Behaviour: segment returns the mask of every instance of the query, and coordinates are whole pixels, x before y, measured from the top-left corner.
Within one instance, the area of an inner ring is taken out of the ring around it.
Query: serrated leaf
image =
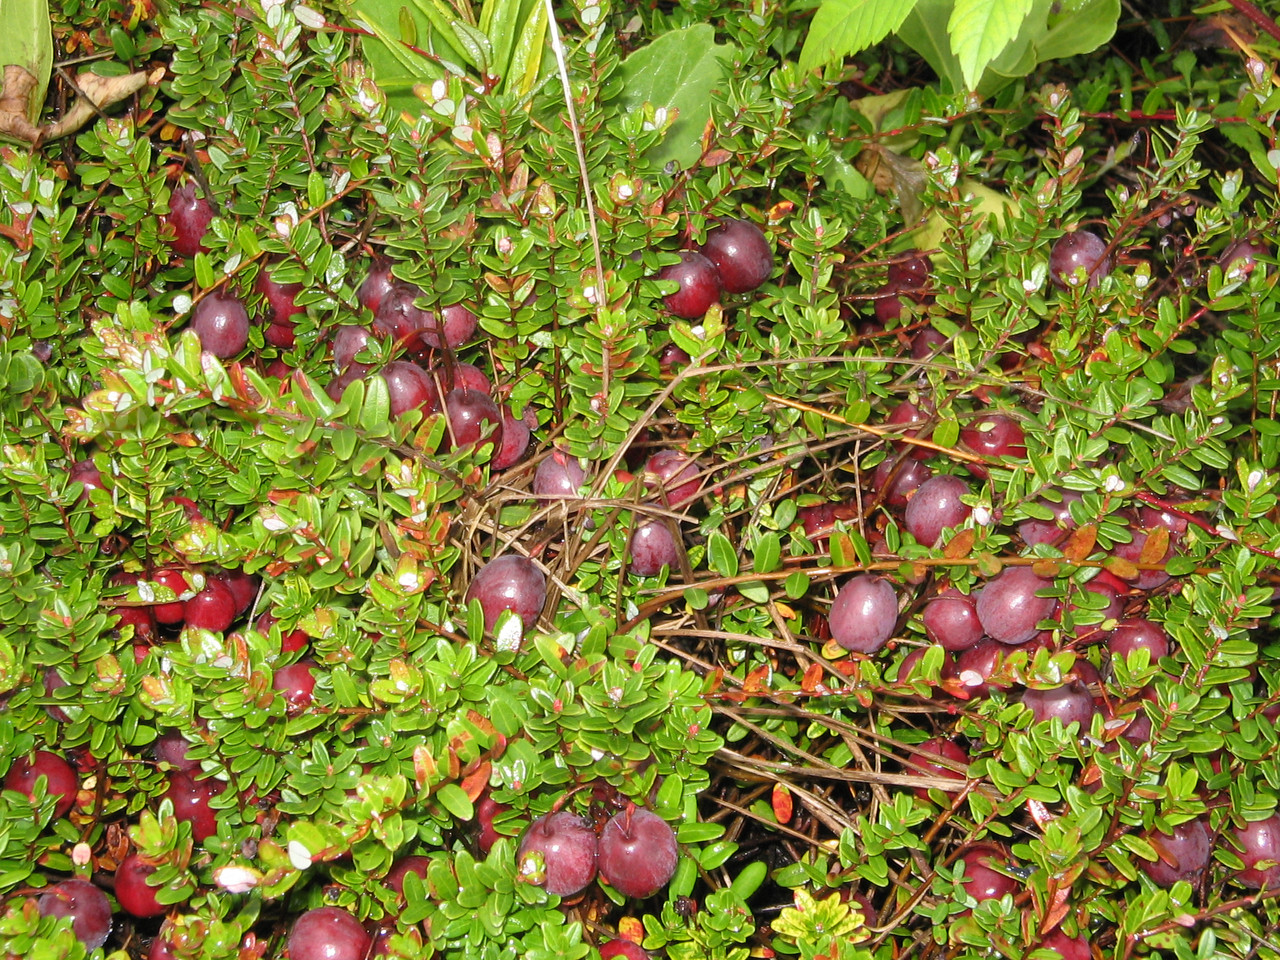
[[[706,23],[665,34],[629,56],[619,71],[623,92],[619,100],[624,109],[640,110],[647,101],[655,107],[678,112],[678,118],[669,128],[662,142],[648,151],[647,157],[658,167],[673,161],[685,168],[692,166],[702,154],[701,138],[710,114],[713,90],[728,79],[729,65],[738,52],[735,46],[715,43],[715,29]]]
[[[898,29],[916,4],[916,0],[826,0],[819,7],[811,23],[799,60],[799,68],[806,72],[823,65],[838,61],[867,49]]]
[[[1034,0],[956,0],[946,27],[951,40],[951,48],[958,61],[964,83],[971,90],[976,89],[986,67],[1002,53],[1017,36],[1032,10]]]

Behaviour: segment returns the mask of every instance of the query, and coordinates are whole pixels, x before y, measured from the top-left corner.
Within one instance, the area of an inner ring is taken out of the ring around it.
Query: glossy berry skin
[[[1017,421],[1010,417],[1002,414],[990,414],[972,421],[961,430],[960,437],[963,443],[972,451],[983,456],[996,457],[1024,457],[1026,452],[1024,431]]]
[[[873,654],[883,647],[892,634],[898,618],[898,603],[896,593],[888,581],[865,573],[852,578],[841,587],[829,611],[828,620],[832,637],[843,649],[864,654]]]
[[[477,316],[463,304],[453,304],[428,313],[418,329],[418,337],[427,347],[456,349],[472,337],[477,327]]]
[[[483,436],[486,442],[494,445],[495,451],[500,451],[503,438],[503,420],[501,410],[490,397],[477,391],[455,388],[445,396],[443,405],[447,423],[446,444],[451,440],[454,447],[467,447],[479,442]]]
[[[1039,503],[1053,512],[1053,518],[1048,520],[1030,519],[1021,522],[1017,529],[1024,542],[1029,546],[1041,543],[1055,544],[1064,539],[1068,532],[1075,529],[1077,525],[1070,512],[1070,505],[1082,499],[1081,494],[1071,491],[1064,491],[1059,502],[1054,502],[1042,499]]]
[[[1125,657],[1141,648],[1149,651],[1149,663],[1154,664],[1160,659],[1169,655],[1170,650],[1167,631],[1160,625],[1142,618],[1128,618],[1118,622],[1105,644],[1112,657]]]
[[[149,579],[173,590],[180,598],[191,589],[184,571],[177,568],[162,568],[155,571]],[[172,602],[156,604],[152,608],[156,621],[162,624],[181,624],[185,617],[185,600],[179,599]]]
[[[989,639],[983,639],[973,646],[959,653],[955,665],[955,689],[966,699],[980,699],[989,696],[993,689],[1004,689],[1008,686],[1007,682],[993,682],[991,678],[1001,667],[1005,658],[1010,651],[1008,646]]]
[[[404,882],[407,874],[412,873],[425,880],[431,860],[425,856],[411,855],[397,859],[394,863],[384,879],[384,883],[400,897],[404,897]]]
[[[724,290],[732,294],[748,293],[761,286],[773,273],[774,259],[768,241],[760,228],[750,221],[726,217],[709,233],[699,252],[715,265]]]
[[[963,651],[975,645],[983,638],[983,630],[977,617],[975,597],[961,593],[953,587],[948,588],[926,603],[921,614],[921,621],[929,638],[949,651]]]
[[[679,547],[673,534],[664,521],[654,520],[639,525],[633,532],[629,548],[629,568],[632,573],[641,576],[655,576],[665,567],[674,568],[679,561]]]
[[[333,336],[333,358],[335,367],[341,372],[353,370],[362,374],[369,372],[372,368],[371,364],[355,362],[355,357],[366,348],[371,340],[377,341],[377,335],[370,329],[362,326],[344,325],[339,327]]]
[[[43,916],[72,917],[72,931],[88,950],[95,950],[106,942],[112,927],[112,909],[106,894],[96,886],[84,880],[69,879],[57,883],[39,896],[37,902],[38,912]]]
[[[192,744],[178,731],[174,730],[161,735],[152,743],[152,752],[157,763],[164,763],[177,770],[186,773],[200,770],[200,762],[188,758],[188,753]]]
[[[419,409],[427,415],[440,409],[440,397],[436,386],[428,373],[416,364],[405,361],[391,361],[379,372],[387,387],[391,418],[396,419],[410,410]]]
[[[1006,862],[1002,852],[993,847],[976,846],[962,857],[964,878],[962,882],[967,893],[979,902],[991,899],[996,899],[1015,892],[1018,885],[1017,881],[998,870],[996,866],[1003,866]]]
[[[1096,709],[1093,699],[1085,685],[1076,679],[1058,687],[1049,689],[1028,689],[1023,693],[1022,701],[1032,712],[1037,721],[1046,721],[1056,717],[1066,726],[1079,722],[1081,732],[1087,731]]]
[[[286,941],[286,954],[289,960],[365,960],[372,938],[361,923],[346,910],[335,907],[321,907],[304,912],[295,922]]]
[[[599,951],[601,960],[611,960],[611,958],[622,958],[622,960],[650,960],[651,955],[638,944],[632,941],[623,939],[612,939],[601,944]]]
[[[282,693],[286,701],[289,714],[293,715],[306,709],[311,703],[314,697],[314,690],[316,682],[315,669],[317,665],[314,660],[304,659],[275,670],[273,678],[273,688]]]
[[[546,599],[546,579],[543,573],[533,561],[516,554],[507,554],[490,561],[478,571],[467,590],[465,600],[468,604],[474,599],[479,601],[483,610],[486,631],[492,631],[503,611],[511,610],[518,615],[526,629],[532,626],[541,612]]]
[[[71,464],[68,470],[68,482],[73,483],[79,483],[83,485],[78,495],[78,499],[87,501],[91,491],[104,488],[104,483],[99,469],[91,458],[77,461]]]
[[[498,832],[495,825],[496,818],[510,809],[507,805],[496,802],[491,796],[486,793],[476,806],[476,819],[479,829],[477,835],[477,844],[482,854],[487,856],[496,841],[503,835]]]
[[[534,475],[532,488],[535,496],[545,499],[576,499],[586,479],[586,474],[578,460],[559,450],[555,450],[539,463]]]
[[[1247,823],[1230,831],[1245,869],[1235,875],[1236,881],[1249,889],[1274,888],[1280,883],[1280,814],[1274,814],[1266,819]]]
[[[159,889],[148,884],[147,879],[155,872],[156,867],[143,861],[139,855],[135,853],[126,857],[116,869],[114,893],[121,907],[127,912],[137,917],[151,917],[160,915],[166,911],[167,907],[159,902],[156,895]]]
[[[690,320],[702,318],[711,305],[718,302],[722,291],[722,281],[715,264],[700,252],[686,250],[679,252],[681,262],[663,267],[658,275],[658,279],[677,282],[679,288],[676,292],[665,297],[664,303],[668,311],[677,317]]]
[[[1050,278],[1054,285],[1060,288],[1077,287],[1080,283],[1078,271],[1082,270],[1087,279],[1087,287],[1094,288],[1110,273],[1112,265],[1105,241],[1095,234],[1086,230],[1077,230],[1056,240],[1050,252]]]
[[[1135,858],[1136,863],[1160,887],[1168,887],[1181,880],[1193,882],[1201,876],[1212,860],[1212,847],[1211,836],[1207,825],[1201,818],[1173,826],[1171,834],[1155,831],[1148,834],[1147,839],[1157,851],[1158,859],[1153,862]]]
[[[517,853],[517,867],[522,875],[535,877],[549,894],[561,897],[573,896],[587,887],[595,877],[597,869],[597,837],[590,824],[582,818],[568,811],[560,811],[536,818],[529,826],[522,838]],[[541,853],[544,870],[538,875],[533,853]]]
[[[959,477],[947,475],[939,475],[926,480],[915,492],[908,502],[904,517],[904,523],[907,529],[920,544],[932,547],[937,545],[944,530],[960,525],[971,515],[972,508],[960,500],[971,493],[969,485]]]
[[[175,819],[191,823],[193,840],[198,844],[217,833],[216,815],[209,803],[212,799],[222,793],[226,786],[223,782],[211,779],[197,780],[185,773],[176,771],[170,774],[169,786],[161,799],[168,799],[173,803]]]
[[[1052,616],[1057,603],[1055,599],[1036,597],[1036,591],[1049,587],[1052,583],[1036,575],[1030,567],[1019,566],[1006,568],[984,587],[978,597],[976,607],[977,615],[986,635],[1002,643],[1013,645],[1026,642],[1036,635],[1039,622]]]
[[[424,291],[412,284],[397,281],[383,296],[375,313],[373,330],[380,337],[387,337],[402,345],[416,339],[419,333],[432,319],[430,312],[416,305],[416,301],[424,296]]]
[[[1069,937],[1061,930],[1055,930],[1043,938],[1038,949],[1054,951],[1058,953],[1062,960],[1092,960],[1092,953],[1088,940],[1083,937]]]
[[[680,451],[674,450],[661,450],[651,455],[646,461],[644,479],[646,489],[655,501],[674,507],[682,505],[696,498],[701,488],[700,472],[701,467],[697,460]]]
[[[668,883],[675,872],[679,858],[675,833],[668,823],[652,811],[640,807],[616,813],[605,825],[599,839],[598,869],[602,878],[625,896],[642,899],[652,896]]]
[[[197,253],[208,249],[203,242],[214,214],[213,209],[209,202],[197,194],[195,183],[190,183],[175,189],[170,198],[170,212],[165,219],[166,223],[173,228],[174,238],[170,244],[172,250],[180,256],[191,257]]]
[[[937,757],[943,758],[962,768],[968,765],[970,758],[964,750],[952,741],[942,738],[931,738],[919,744],[907,758],[906,769],[908,773],[939,777],[961,781],[966,779],[965,774],[942,763]],[[924,800],[929,800],[929,789],[919,788],[915,792],[916,796]]]
[[[384,260],[377,260],[371,266],[368,274],[357,290],[357,301],[365,308],[376,314],[383,299],[397,281],[392,275],[391,270],[392,265],[390,261]]]
[[[37,781],[42,776],[47,778],[46,794],[55,799],[54,818],[62,818],[70,811],[74,804],[79,787],[79,780],[74,770],[64,759],[48,751],[36,751],[30,759],[23,757],[14,761],[4,780],[4,789],[13,790],[33,799]]]
[[[298,314],[304,312],[304,308],[298,306],[295,301],[297,296],[302,290],[302,283],[281,284],[275,281],[268,270],[262,270],[255,279],[255,291],[264,297],[266,308],[266,322],[270,325],[281,325],[291,328],[295,322],[294,317]]]
[[[880,463],[873,473],[870,485],[870,489],[881,497],[887,506],[901,508],[909,503],[909,499],[933,474],[931,469],[921,461],[904,455],[896,457],[892,456]]]
[[[237,603],[234,595],[226,584],[210,577],[206,579],[206,587],[187,601],[184,607],[184,618],[186,626],[218,632],[226,631],[236,619]]]
[[[247,347],[249,330],[249,316],[244,304],[237,298],[219,291],[206,296],[194,308],[190,326],[200,340],[202,349],[221,359],[230,359],[240,354]]]
[[[514,417],[509,407],[502,406],[502,441],[491,461],[491,467],[496,470],[505,470],[521,461],[527,452],[531,438],[531,430],[525,422]]]

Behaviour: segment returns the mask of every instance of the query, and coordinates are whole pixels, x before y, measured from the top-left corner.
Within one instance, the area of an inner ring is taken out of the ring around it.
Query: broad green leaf
[[[709,564],[712,570],[724,577],[732,577],[737,574],[739,567],[737,554],[728,538],[722,532],[715,531],[709,536],[707,547]]]
[[[819,7],[811,23],[799,60],[799,66],[802,71],[808,71],[858,53],[879,42],[898,29],[916,4],[916,0],[826,0]]]
[[[1090,52],[1110,41],[1114,34],[1120,14],[1120,0],[1067,0],[1051,6],[1047,19],[1047,31],[1034,41],[1038,63]]]
[[[0,63],[0,76],[4,67],[11,65],[20,66],[35,78],[35,85],[26,102],[26,119],[32,123],[37,121],[46,96],[53,63],[53,43],[50,17],[47,0],[0,0]]]
[[[620,71],[623,90],[620,101],[626,109],[639,110],[647,101],[655,107],[678,112],[678,120],[669,127],[664,141],[649,151],[649,157],[659,168],[672,160],[685,168],[692,166],[702,154],[701,138],[711,112],[711,93],[728,78],[728,66],[737,52],[734,46],[715,44],[715,30],[708,24],[699,25],[667,33],[627,58]]]
[[[460,73],[466,61],[450,42],[455,37],[450,26],[451,17],[442,16],[429,0],[350,0],[347,12],[353,21],[368,28],[376,36],[364,38],[363,45],[365,58],[377,83],[387,93],[389,105],[396,112],[420,116],[426,105],[411,92],[415,84],[429,82],[444,75],[446,65],[451,65]],[[439,59],[435,60],[421,55],[417,50],[423,50]]]
[[[1034,5],[1034,0],[956,0],[947,27],[951,40],[951,48],[958,61],[964,83],[968,89],[976,89],[987,66],[1001,54],[1019,34]]]
[[[962,74],[958,60],[952,52],[950,40],[946,27],[949,21],[953,0],[918,0],[908,12],[897,31],[898,36],[930,65],[944,83],[954,91],[962,88]]]

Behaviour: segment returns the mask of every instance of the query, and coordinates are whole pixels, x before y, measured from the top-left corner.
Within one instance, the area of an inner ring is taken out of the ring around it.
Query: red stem
[[[1228,0],[1231,6],[1239,13],[1244,16],[1276,40],[1280,40],[1280,25],[1261,11],[1249,0]]]

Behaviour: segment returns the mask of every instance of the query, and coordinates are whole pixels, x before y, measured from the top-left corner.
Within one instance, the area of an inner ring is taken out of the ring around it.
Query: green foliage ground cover
[[[798,69],[813,5],[776,3],[558,4],[555,30],[527,3],[470,11],[475,25],[442,37],[440,3],[385,20],[385,6],[266,3],[144,6],[68,0],[53,17],[61,52],[109,59],[104,71],[166,67],[165,80],[61,143],[0,146],[0,689],[0,774],[35,748],[72,758],[83,787],[69,815],[9,790],[0,806],[0,939],[8,957],[81,957],[82,945],[34,907],[33,892],[70,874],[104,880],[132,849],[154,861],[168,919],[117,922],[106,952],[141,957],[161,932],[183,958],[278,956],[293,918],[321,904],[395,926],[395,956],[584,958],[621,928],[669,958],[1028,956],[1053,929],[1089,940],[1094,956],[1276,957],[1280,910],[1271,891],[1241,887],[1231,829],[1273,815],[1280,799],[1274,594],[1280,321],[1273,256],[1249,273],[1219,262],[1229,245],[1276,234],[1275,38],[1216,7],[1121,19],[1112,47],[1012,77],[987,99],[952,92],[897,38],[809,74]],[[375,378],[330,398],[333,332],[368,319],[355,294],[373,258],[385,256],[435,304],[468,303],[481,329],[460,351],[536,426],[531,456],[506,472],[489,469],[489,449],[449,451],[441,417],[389,417],[387,392]],[[674,825],[683,859],[667,889],[638,904],[601,885],[564,904],[517,873],[514,840],[531,817],[564,806],[600,818],[632,800]],[[948,583],[970,593],[1008,567],[1034,563],[1057,597],[1079,601],[1042,649],[1012,654],[991,697],[964,699],[920,623],[920,607]],[[975,517],[936,546],[917,543],[868,480],[895,450],[885,416],[904,399],[932,409],[924,436],[933,468],[970,479]],[[689,323],[665,315],[657,272],[726,216],[748,217],[766,232],[778,263],[770,282]],[[115,610],[169,599],[147,577],[162,565],[243,570],[261,578],[254,614],[274,610],[277,625],[135,636]],[[204,352],[187,323],[193,304],[219,287],[261,308],[254,281],[268,264],[276,280],[303,284],[294,347],[271,347],[257,325],[243,354],[225,363]],[[903,611],[891,643],[874,657],[851,655],[825,640],[824,616],[837,585],[860,570],[891,576]],[[495,637],[463,594],[486,557],[525,553],[546,569],[552,593],[539,622]],[[1167,659],[1107,659],[1099,639],[1112,625],[1081,586],[1105,567],[1131,584],[1145,570],[1173,579],[1125,594],[1126,611],[1161,622],[1173,642]],[[176,730],[221,793],[215,834],[199,844],[162,798],[170,774],[152,745]],[[1214,864],[1193,882],[1156,885],[1140,867],[1159,858],[1151,834],[1200,817],[1213,832]],[[627,454],[669,446],[699,457],[703,494],[679,509],[649,503]],[[1102,671],[1091,729],[1034,721],[1019,691],[1060,686],[1079,659]],[[1099,286],[1050,284],[1049,247],[1081,226],[1105,236],[1117,267]],[[166,246],[169,196],[195,177],[217,203],[207,251],[182,259]],[[885,326],[870,321],[889,266],[920,246],[930,251],[930,297]],[[1018,892],[977,904],[956,873],[961,856],[982,841],[1000,844]],[[654,517],[682,535],[679,567],[645,579],[626,570],[630,533]],[[1156,503],[1193,518],[1175,548],[1117,560],[1139,507]],[[295,709],[271,686],[292,629],[305,630],[320,677],[311,706]],[[564,505],[530,498],[532,467],[555,448],[588,468],[589,495]],[[960,443],[962,429],[992,410],[1015,417],[1026,434],[1026,457],[985,459]],[[969,779],[952,782],[904,763],[913,745],[939,735],[966,745]],[[1017,529],[1074,492],[1079,537],[1028,548]],[[401,905],[380,879],[406,853],[431,858]],[[486,793],[508,807],[487,857],[475,843],[476,804]],[[799,511],[826,502],[841,507],[830,538],[807,537]],[[87,459],[104,479],[88,491],[68,471]],[[911,339],[928,328],[945,343],[913,359]],[[1149,741],[1123,736],[1134,716],[1151,719]],[[562,36],[570,117],[551,36]],[[486,74],[518,62],[520,82]],[[669,344],[692,359],[663,366]],[[929,650],[910,678],[902,659]]]

